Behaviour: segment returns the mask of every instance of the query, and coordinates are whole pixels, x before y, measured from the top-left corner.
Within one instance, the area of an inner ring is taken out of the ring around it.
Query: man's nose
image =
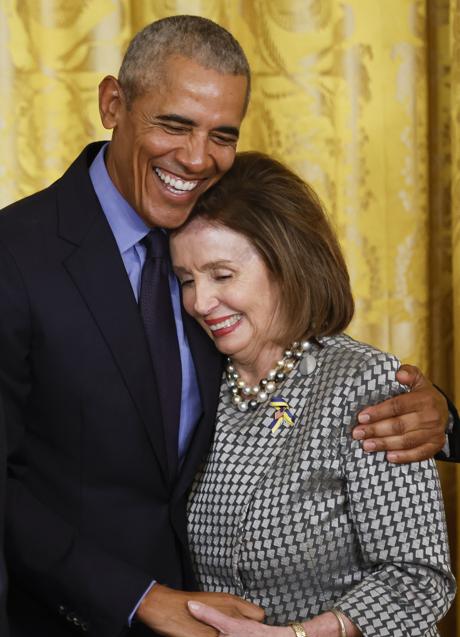
[[[192,173],[199,173],[204,171],[212,165],[213,161],[209,148],[210,141],[206,135],[193,131],[188,136],[184,144],[176,153],[176,158],[187,172]]]

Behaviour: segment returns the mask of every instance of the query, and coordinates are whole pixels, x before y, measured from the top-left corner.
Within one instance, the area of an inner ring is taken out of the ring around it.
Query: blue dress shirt
[[[107,143],[101,149],[92,163],[89,172],[92,183],[102,208],[113,233],[126,269],[136,300],[139,298],[142,268],[145,260],[146,248],[140,243],[151,229],[141,218],[119,192],[114,185],[107,171],[104,159]],[[171,272],[169,281],[181,359],[182,373],[182,385],[178,448],[178,459],[182,462],[202,410],[195,368],[182,321],[180,290],[176,277]]]

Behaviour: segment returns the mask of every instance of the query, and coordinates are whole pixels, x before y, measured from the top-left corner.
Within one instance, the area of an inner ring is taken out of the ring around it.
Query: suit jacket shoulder
[[[88,145],[60,178],[48,187],[40,191],[11,204],[0,211],[0,240],[10,247],[34,241],[37,237],[36,233],[42,226],[50,226],[54,233],[62,234],[64,239],[73,234],[79,237],[97,213],[102,213],[101,209],[89,176],[89,167],[104,142],[98,142]],[[58,211],[59,203],[64,203],[63,210],[60,217]]]

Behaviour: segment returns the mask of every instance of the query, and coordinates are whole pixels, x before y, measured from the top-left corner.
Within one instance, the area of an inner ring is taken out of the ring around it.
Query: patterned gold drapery
[[[193,13],[214,19],[231,30],[245,48],[254,70],[253,100],[243,129],[240,149],[259,149],[277,156],[297,170],[318,190],[336,225],[349,264],[358,310],[351,334],[418,364],[460,404],[460,345],[460,251],[460,0],[119,0],[0,0],[0,148],[0,206],[45,186],[55,179],[88,141],[108,136],[99,123],[96,85],[106,73],[116,74],[125,45],[135,32],[150,21],[176,13]],[[455,466],[441,466],[454,558],[457,542],[456,501],[460,477]],[[457,634],[457,613],[451,611],[443,626],[444,636]]]

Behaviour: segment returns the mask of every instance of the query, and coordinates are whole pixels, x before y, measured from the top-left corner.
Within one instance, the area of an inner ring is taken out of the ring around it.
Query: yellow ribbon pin
[[[272,434],[276,433],[280,426],[284,423],[289,427],[294,425],[295,420],[292,414],[289,409],[289,406],[286,400],[281,397],[273,397],[273,399],[270,403],[271,407],[275,408],[274,418],[271,424]]]

